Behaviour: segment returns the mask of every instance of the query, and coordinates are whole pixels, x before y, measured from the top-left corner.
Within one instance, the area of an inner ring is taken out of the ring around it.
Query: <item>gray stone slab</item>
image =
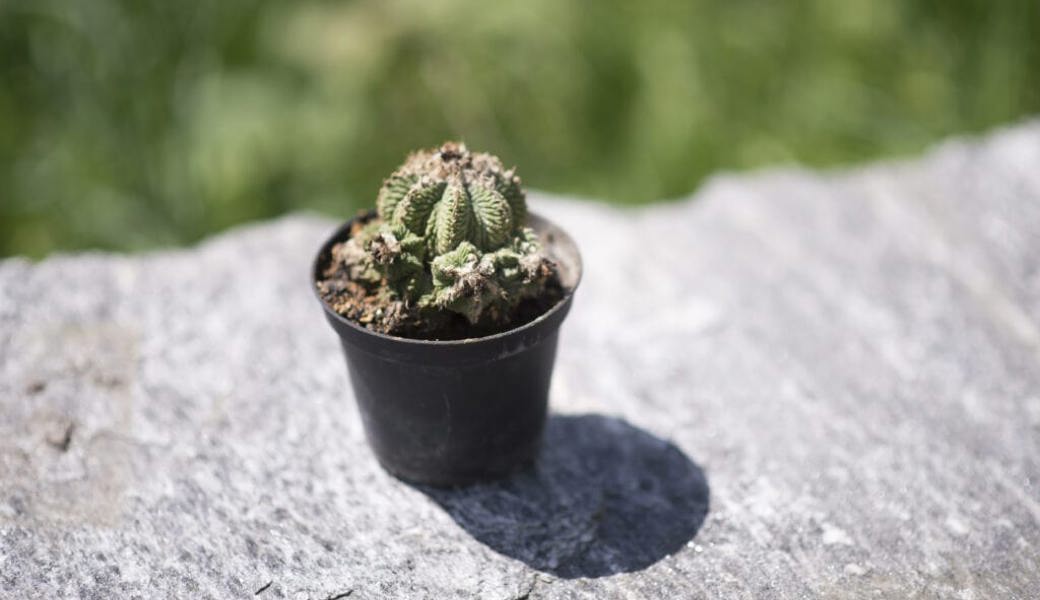
[[[304,214],[235,229],[191,249],[128,256],[94,253],[0,264],[0,598],[343,598],[800,598],[806,597],[1033,598],[1040,596],[1040,123],[1032,121],[980,139],[947,142],[922,159],[821,174],[791,169],[713,178],[691,201],[630,210],[537,195],[534,208],[571,230],[585,254],[585,279],[562,335],[545,450],[539,468],[502,483],[449,492],[412,487],[384,475],[367,451],[337,343],[308,289],[307,262],[335,222]]]

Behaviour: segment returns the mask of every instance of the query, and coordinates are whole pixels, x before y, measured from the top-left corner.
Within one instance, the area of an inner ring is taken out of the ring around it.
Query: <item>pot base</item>
[[[537,455],[547,412],[547,399],[558,336],[554,333],[532,345],[517,348],[515,353],[485,362],[466,365],[436,365],[389,361],[344,344],[350,378],[362,417],[369,444],[380,463],[391,473],[404,480],[438,486],[451,486],[498,478],[513,472],[523,464],[533,462]]]

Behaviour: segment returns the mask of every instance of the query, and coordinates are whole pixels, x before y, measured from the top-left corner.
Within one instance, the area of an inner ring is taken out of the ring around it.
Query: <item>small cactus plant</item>
[[[470,153],[463,144],[450,142],[436,149],[415,152],[385,180],[376,200],[377,217],[333,250],[334,262],[331,269],[344,269],[352,286],[331,286],[327,280],[322,291],[333,307],[376,330],[390,334],[425,321],[433,327],[454,313],[463,316],[469,324],[489,328],[508,324],[522,301],[542,295],[555,275],[555,266],[543,253],[534,231],[525,226],[527,211],[525,195],[513,169],[505,170],[498,158],[486,153]],[[361,308],[340,292],[349,289],[356,295],[359,287],[372,299]]]

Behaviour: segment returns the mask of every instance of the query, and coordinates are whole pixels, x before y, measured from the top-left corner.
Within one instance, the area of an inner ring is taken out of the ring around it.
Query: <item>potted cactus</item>
[[[548,221],[528,212],[520,179],[491,154],[469,152],[461,143],[446,143],[439,148],[417,152],[385,180],[376,198],[376,210],[360,214],[340,227],[320,249],[313,266],[313,285],[329,322],[340,337],[369,444],[383,467],[404,480],[437,485],[457,485],[504,475],[535,458],[544,424],[558,329],[568,311],[581,273],[580,255],[568,235]]]

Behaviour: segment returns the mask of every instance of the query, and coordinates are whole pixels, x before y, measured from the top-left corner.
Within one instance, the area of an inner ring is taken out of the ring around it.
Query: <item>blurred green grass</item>
[[[128,250],[188,242],[236,223],[306,207],[344,216],[371,203],[381,179],[411,150],[455,137],[517,165],[527,186],[628,204],[683,196],[711,171],[795,162],[824,166],[915,152],[949,133],[976,131],[1040,111],[1040,4],[1034,0],[979,1],[851,0],[644,2],[534,0],[500,5],[472,0],[400,0],[292,3],[232,0],[196,4],[148,0],[0,0],[0,254],[42,255],[53,250],[91,247]]]

